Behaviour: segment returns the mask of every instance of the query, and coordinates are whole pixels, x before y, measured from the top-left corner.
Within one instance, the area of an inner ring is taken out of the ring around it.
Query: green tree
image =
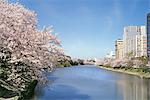
[[[138,57],[138,60],[142,61],[145,66],[148,62],[148,57],[144,56],[140,57]]]
[[[133,51],[131,51],[126,54],[126,55],[128,59],[130,59],[134,57],[134,55]]]

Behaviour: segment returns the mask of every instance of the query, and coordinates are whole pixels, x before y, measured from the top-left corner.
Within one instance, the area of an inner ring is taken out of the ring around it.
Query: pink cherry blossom
[[[10,83],[10,80],[13,81],[13,85],[21,88],[21,84],[26,80],[22,78],[22,75],[27,76],[31,76],[31,78],[36,79],[41,79],[42,77],[42,72],[43,68],[52,69],[54,68],[58,57],[63,54],[63,52],[60,45],[60,42],[56,36],[52,34],[52,28],[44,28],[43,30],[39,30],[37,27],[37,23],[36,13],[26,8],[22,5],[18,3],[11,3],[6,0],[0,0],[0,49],[4,48],[11,52],[11,56],[10,60],[6,63],[10,63],[9,70],[10,68],[10,72],[8,75],[8,79],[7,79]],[[7,55],[4,53],[0,52],[0,57],[2,58]],[[21,62],[26,66],[22,66],[18,65],[20,61]],[[26,70],[26,71],[21,73],[22,70]]]

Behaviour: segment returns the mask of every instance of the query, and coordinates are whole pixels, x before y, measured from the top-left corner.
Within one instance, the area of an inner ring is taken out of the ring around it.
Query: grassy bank
[[[124,73],[137,76],[141,78],[145,78],[149,79],[150,77],[150,70],[147,68],[115,68],[107,66],[97,66],[100,68],[112,71],[117,72]]]

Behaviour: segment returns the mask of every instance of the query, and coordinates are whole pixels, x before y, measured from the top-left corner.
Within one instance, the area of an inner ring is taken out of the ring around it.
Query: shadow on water
[[[51,83],[45,86],[41,85],[39,85],[36,87],[34,99],[32,100],[150,100],[150,80],[148,79],[141,79],[138,77],[131,75],[113,72],[98,68],[94,66],[88,66],[84,67],[78,66],[77,67],[59,68],[54,71],[50,73],[47,73],[48,77],[48,78],[51,82]]]

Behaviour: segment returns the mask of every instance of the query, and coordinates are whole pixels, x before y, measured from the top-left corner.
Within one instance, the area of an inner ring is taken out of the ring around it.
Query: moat
[[[142,79],[136,76],[120,73],[114,72],[99,68],[93,65],[86,65],[82,66],[77,66],[73,67],[59,68],[52,72],[47,74],[48,79],[51,81],[49,85],[43,86],[38,85],[35,91],[35,94],[33,99],[31,100],[150,100],[150,80],[148,79]]]

